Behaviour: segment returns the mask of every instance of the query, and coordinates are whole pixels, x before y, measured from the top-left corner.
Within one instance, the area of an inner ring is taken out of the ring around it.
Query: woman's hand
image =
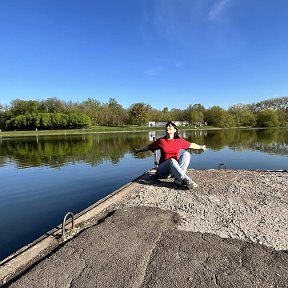
[[[139,148],[135,148],[134,150],[135,154],[139,153],[140,152],[144,152],[149,150],[148,146],[144,146],[146,147]]]
[[[200,150],[198,149],[205,151],[206,149],[206,145],[199,145],[195,143],[190,143],[190,144],[189,148],[197,150]]]
[[[134,149],[134,153],[136,154],[140,152],[139,149],[135,148]]]

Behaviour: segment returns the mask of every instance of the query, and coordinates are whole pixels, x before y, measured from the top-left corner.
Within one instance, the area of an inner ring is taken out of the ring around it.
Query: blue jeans
[[[189,165],[191,156],[189,152],[188,151],[184,151],[182,155],[180,156],[179,161],[178,161],[173,158],[171,158],[165,161],[158,166],[157,170],[157,174],[162,178],[166,178],[170,176],[170,175],[175,178],[179,180],[183,180],[186,176],[186,172]]]

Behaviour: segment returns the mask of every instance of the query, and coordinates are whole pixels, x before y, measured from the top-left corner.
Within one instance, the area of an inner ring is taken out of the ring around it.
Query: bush
[[[67,114],[63,113],[29,113],[24,115],[19,115],[6,121],[6,126],[8,130],[12,130],[17,129],[26,130],[45,129],[57,129],[78,128],[86,128],[91,126],[91,122],[90,117],[83,113],[71,113]]]

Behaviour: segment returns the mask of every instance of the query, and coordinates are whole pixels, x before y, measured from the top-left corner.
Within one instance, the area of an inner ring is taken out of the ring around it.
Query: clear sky
[[[231,105],[241,103],[252,103],[271,98],[288,96],[288,0],[282,0],[40,0],[0,0],[0,104],[9,104],[13,99],[32,100],[39,100],[55,97],[65,101],[81,102],[91,97],[105,103],[111,98],[115,98],[123,107],[128,108],[132,103],[143,102],[159,110],[165,107],[185,109],[189,104],[201,103],[206,108],[218,105],[226,109]]]

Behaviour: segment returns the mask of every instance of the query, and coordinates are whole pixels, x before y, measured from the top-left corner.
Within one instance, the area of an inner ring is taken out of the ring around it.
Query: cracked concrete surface
[[[284,252],[278,252],[262,245],[254,245],[240,240],[230,239],[222,239],[215,235],[173,230],[164,232],[161,239],[150,260],[146,277],[142,287],[250,287],[287,287],[288,275],[285,267],[288,263],[288,254]]]
[[[94,226],[86,230],[54,253],[49,257],[45,259],[18,280],[11,285],[11,287],[118,287],[140,287],[143,281],[148,261],[150,256],[161,236],[162,232],[173,227],[177,218],[173,213],[151,208],[142,209],[134,208],[118,210],[109,217],[102,223]]]
[[[71,287],[131,287],[135,288],[160,287],[166,288],[185,287],[283,287],[287,287],[288,279],[288,253],[284,251],[277,251],[266,246],[233,239],[224,239],[212,234],[176,230],[176,225],[179,219],[175,213],[151,207],[132,207],[118,210],[102,222],[89,228],[42,261],[8,286],[9,287]]]
[[[110,207],[106,212],[107,217],[96,219],[93,225],[59,248],[18,278],[7,284],[8,287],[134,287],[140,288],[153,287],[230,287],[287,287],[288,279],[288,213],[287,189],[288,173],[274,172],[211,170],[193,170],[188,173],[200,186],[193,190],[183,190],[169,180],[157,180],[150,174],[144,175],[122,201]]]

